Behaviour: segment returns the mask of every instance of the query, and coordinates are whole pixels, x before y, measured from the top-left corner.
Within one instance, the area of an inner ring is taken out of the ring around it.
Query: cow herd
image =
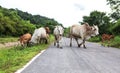
[[[76,24],[71,26],[69,31],[70,43],[70,47],[72,47],[72,39],[74,38],[76,41],[79,48],[82,44],[84,48],[86,48],[85,44],[86,43],[84,42],[93,36],[95,36],[99,34],[99,29],[97,25],[90,26],[88,23],[85,23],[81,25],[76,25]],[[25,35],[20,36],[19,40],[22,46],[28,45],[28,44],[32,45],[36,44],[43,43],[47,44],[49,41],[49,36],[51,31],[50,31],[49,27],[41,27],[39,28],[34,30],[34,33],[32,35],[29,33],[23,34]],[[54,27],[53,33],[55,40],[54,38],[55,42],[54,40],[54,46],[57,46],[59,48],[63,48],[62,45],[63,42],[61,40],[63,39],[64,29],[62,26],[58,26],[58,25]],[[115,36],[111,35],[103,34],[102,37],[102,41],[109,40]],[[82,40],[82,41],[80,44],[78,40],[80,37]]]

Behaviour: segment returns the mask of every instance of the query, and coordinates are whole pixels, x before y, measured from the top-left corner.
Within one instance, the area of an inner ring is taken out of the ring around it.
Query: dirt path
[[[19,43],[19,41],[15,42],[11,42],[5,43],[4,44],[0,43],[0,48],[10,47],[15,46],[17,46]]]

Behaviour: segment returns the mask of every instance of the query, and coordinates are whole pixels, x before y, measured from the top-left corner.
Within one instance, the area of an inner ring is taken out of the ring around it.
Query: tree
[[[80,23],[82,23],[86,22],[90,24],[92,27],[93,24],[98,25],[100,32],[99,30],[100,34],[106,33],[110,33],[108,29],[110,25],[110,18],[105,14],[107,13],[96,11],[92,11],[94,12],[91,12],[89,16],[83,16],[83,22]]]
[[[18,15],[23,19],[25,20],[29,20],[31,22],[29,23],[35,24],[37,28],[41,27],[44,26],[42,27],[48,26],[49,28],[49,25],[52,30],[54,28],[51,26],[62,25],[60,24],[56,21],[53,19],[51,19],[47,17],[39,15],[33,15],[27,12],[24,12],[20,10],[16,9],[17,10],[11,9],[9,10],[13,11],[17,11]]]
[[[111,28],[110,26],[110,30],[113,34],[117,35],[120,35],[120,18]]]
[[[26,20],[21,19],[20,15],[19,17],[16,11],[14,11],[1,7],[0,8],[0,36],[19,36],[28,32],[31,33],[33,32],[36,27],[34,27],[36,26],[32,24],[28,21],[24,21]]]
[[[110,5],[110,7],[112,10],[111,16],[114,20],[115,21],[119,19],[120,19],[120,0],[107,0],[108,3],[106,4]]]

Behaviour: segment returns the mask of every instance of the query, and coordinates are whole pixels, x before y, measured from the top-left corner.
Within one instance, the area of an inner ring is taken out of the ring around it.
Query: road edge
[[[43,50],[34,57],[25,65],[21,68],[16,71],[15,73],[20,73],[33,62],[36,58],[42,54],[45,50]]]

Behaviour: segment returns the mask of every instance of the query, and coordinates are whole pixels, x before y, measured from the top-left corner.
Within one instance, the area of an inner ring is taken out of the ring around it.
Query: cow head
[[[95,36],[99,34],[99,29],[97,25],[93,25],[92,28],[92,32],[93,32],[92,36]]]
[[[62,36],[64,32],[64,28],[61,26],[55,26],[55,28],[57,32],[56,34]]]
[[[62,36],[64,32],[64,28],[61,26],[57,26],[57,30],[58,30],[60,36]]]
[[[50,32],[50,31],[49,27],[45,27],[46,33],[49,34]]]

